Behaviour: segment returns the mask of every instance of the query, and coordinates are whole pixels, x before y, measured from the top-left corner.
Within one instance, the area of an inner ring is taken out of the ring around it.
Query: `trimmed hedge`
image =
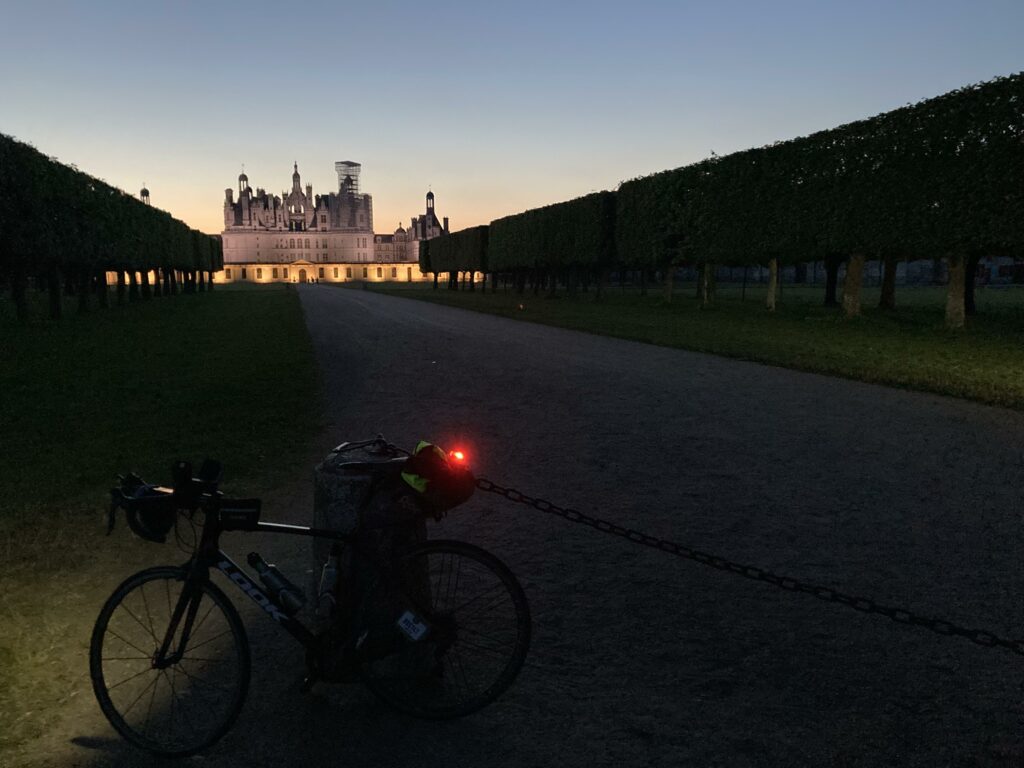
[[[194,230],[164,211],[148,205],[98,179],[49,158],[28,145],[0,133],[0,231],[3,250],[0,256],[0,281],[9,283],[17,296],[29,276],[52,276],[51,286],[58,281],[54,273],[83,282],[107,272],[147,272],[151,270],[216,271],[223,267],[222,249],[218,239]]]
[[[488,225],[483,225],[448,234],[443,234],[428,241],[422,241],[427,247],[427,268],[423,271],[436,272],[488,272]],[[424,251],[422,245],[420,267],[424,268],[423,255]]]
[[[872,253],[924,258],[951,253],[1024,253],[1024,75],[1019,74],[966,88],[868,119],[786,142],[745,151],[627,182],[620,187],[617,225],[619,250],[627,264],[652,265],[680,257],[694,262],[761,263],[776,257],[789,262],[816,260],[831,254]]]

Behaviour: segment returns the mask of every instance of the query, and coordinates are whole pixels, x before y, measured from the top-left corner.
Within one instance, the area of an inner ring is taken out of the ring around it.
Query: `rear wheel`
[[[492,555],[472,545],[453,541],[433,541],[417,546],[399,558],[366,594],[357,618],[357,651],[362,677],[371,690],[395,708],[416,716],[434,719],[452,718],[469,714],[489,704],[508,688],[523,665],[531,637],[531,621],[525,594],[512,572]]]
[[[196,753],[215,743],[233,725],[246,696],[250,672],[250,654],[244,628],[235,608],[221,590],[208,581],[200,586],[179,623],[171,647],[171,654],[179,648],[188,613],[194,611],[190,634],[180,659],[173,664],[157,663],[158,653],[186,584],[186,569],[160,566],[140,572],[123,582],[103,606],[92,634],[90,650],[90,670],[94,691],[104,714],[119,733],[132,744],[158,755],[179,757]]]

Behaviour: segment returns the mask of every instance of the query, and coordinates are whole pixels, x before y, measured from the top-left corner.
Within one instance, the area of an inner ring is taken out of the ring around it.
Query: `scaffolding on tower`
[[[336,161],[335,167],[338,177],[338,188],[340,193],[350,193],[358,196],[360,192],[359,180],[361,171],[361,164],[351,161]]]

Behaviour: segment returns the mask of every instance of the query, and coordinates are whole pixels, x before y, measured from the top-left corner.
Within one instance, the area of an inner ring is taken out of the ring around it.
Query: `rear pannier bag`
[[[374,558],[384,561],[426,539],[425,512],[416,494],[400,477],[406,458],[381,438],[371,440],[341,443],[314,470],[314,514],[313,527],[333,530],[355,535],[358,548]],[[352,608],[357,607],[377,576],[376,568],[361,557],[353,557],[352,546],[344,545],[338,571],[340,590],[355,599]],[[314,577],[318,579],[322,568],[329,556],[333,542],[328,539],[315,538],[313,547],[315,560]]]

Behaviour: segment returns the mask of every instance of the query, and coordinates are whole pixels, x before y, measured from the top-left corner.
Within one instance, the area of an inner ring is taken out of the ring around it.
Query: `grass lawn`
[[[116,473],[132,470],[151,481],[168,482],[171,463],[177,459],[219,458],[225,466],[225,491],[256,495],[300,468],[310,438],[317,432],[322,414],[317,372],[297,293],[284,286],[218,289],[211,293],[161,298],[79,316],[72,312],[57,323],[39,319],[23,327],[12,321],[10,308],[0,301],[0,435],[4,459],[0,467],[0,548],[4,602],[0,615],[0,765],[6,748],[42,732],[62,696],[93,695],[82,687],[88,661],[78,646],[100,606],[90,596],[91,574],[101,573],[107,593],[111,567],[124,574],[155,561],[184,559],[178,552],[137,541],[125,534],[123,514],[118,521],[121,536],[103,536],[108,493]],[[74,659],[65,657],[74,644]]]
[[[539,323],[855,379],[956,396],[1024,410],[1024,286],[978,288],[976,293],[979,315],[968,318],[967,328],[951,332],[944,327],[944,287],[897,287],[897,310],[885,313],[876,309],[880,288],[864,287],[863,317],[846,321],[838,309],[822,307],[823,287],[784,285],[778,310],[772,315],[764,309],[765,285],[749,284],[743,301],[739,284],[719,284],[715,307],[701,311],[693,284],[678,285],[672,303],[667,305],[658,286],[642,297],[636,289],[607,288],[600,304],[593,301],[593,291],[570,298],[563,293],[553,298],[501,289],[497,294],[433,289],[428,285],[370,285],[371,290]]]

